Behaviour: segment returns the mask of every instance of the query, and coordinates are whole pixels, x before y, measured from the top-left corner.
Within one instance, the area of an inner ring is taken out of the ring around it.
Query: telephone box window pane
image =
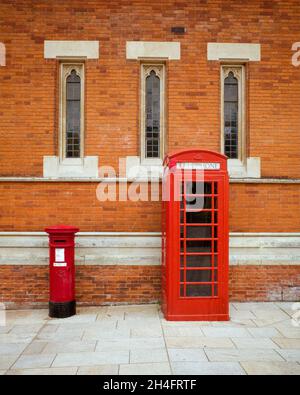
[[[186,273],[186,281],[189,282],[211,282],[212,280],[212,270],[187,270]]]
[[[190,182],[186,182],[186,189],[185,193],[188,194],[211,194],[212,192],[211,183],[207,182],[192,182],[188,181]]]
[[[186,252],[192,253],[196,253],[200,252],[203,253],[205,252],[210,253],[211,251],[211,241],[196,240],[194,241],[186,241]]]
[[[212,256],[210,255],[187,255],[186,258],[186,267],[190,268],[195,267],[212,267]],[[214,255],[214,266],[217,266],[217,255]],[[184,256],[181,256],[181,261],[183,267],[184,264]]]
[[[146,79],[146,86],[145,121],[146,152],[146,158],[160,158],[160,79],[153,70],[150,74]]]
[[[186,200],[187,211],[190,209],[211,209],[212,207],[212,198],[210,197],[204,196],[206,197],[200,196],[196,196],[194,197],[193,195],[187,197]]]
[[[81,81],[80,76],[78,76],[75,70],[72,70],[70,75],[66,78],[66,158],[80,158],[80,145],[81,123]]]
[[[191,297],[205,297],[212,296],[212,286],[210,285],[195,285],[187,284],[186,287],[186,296]]]
[[[201,223],[199,224],[206,223],[212,223],[212,213],[210,212],[203,211],[199,211],[197,212],[186,212],[186,223],[192,223],[190,224],[197,223]]]
[[[184,285],[180,285],[180,296],[182,297],[186,296],[184,294]]]
[[[212,228],[209,226],[187,226],[186,229],[186,237],[189,238],[211,238],[212,236]]]
[[[224,148],[224,152],[229,158],[234,159],[238,158],[238,114],[239,110],[238,81],[234,76],[233,72],[230,72],[228,76],[224,81],[224,142],[225,146]]]

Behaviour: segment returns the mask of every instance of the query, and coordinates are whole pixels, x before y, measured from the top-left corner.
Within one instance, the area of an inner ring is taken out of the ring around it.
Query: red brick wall
[[[81,304],[93,305],[130,303],[135,304],[156,302],[160,300],[161,280],[161,270],[159,266],[78,266],[76,270],[76,285],[77,301]],[[230,301],[280,301],[284,300],[293,301],[299,300],[300,268],[293,266],[232,266],[230,270]],[[33,306],[40,303],[45,304],[48,300],[48,268],[44,266],[0,266],[0,302],[7,302],[11,306]]]
[[[300,296],[300,266],[236,266],[230,268],[230,283],[229,288],[231,301],[298,301]]]
[[[291,45],[300,39],[300,4],[298,0],[273,1],[257,0],[247,2],[226,0],[190,1],[164,0],[114,0],[110,1],[74,0],[57,2],[26,0],[15,1],[2,0],[0,6],[0,39],[7,47],[7,67],[0,67],[0,126],[0,176],[42,176],[43,155],[57,155],[58,132],[57,127],[57,61],[43,59],[44,40],[100,40],[100,59],[87,61],[86,74],[86,129],[85,146],[87,155],[99,155],[101,164],[117,166],[119,156],[135,155],[139,154],[139,65],[137,61],[127,61],[125,53],[126,41],[134,40],[157,41],[181,41],[181,61],[170,61],[167,66],[168,132],[168,147],[169,151],[192,147],[219,150],[220,142],[220,83],[219,62],[207,62],[207,42],[231,42],[262,43],[262,62],[249,62],[247,67],[248,85],[248,155],[262,157],[262,176],[283,177],[300,177],[300,144],[299,123],[300,69],[291,65]],[[171,26],[185,26],[188,32],[182,36],[171,33]]]
[[[103,231],[146,232],[161,231],[161,224],[160,220],[161,208],[161,202],[99,202],[96,198],[97,183],[32,183],[6,182],[0,184],[0,231],[42,231],[45,226],[65,223],[78,226],[81,231]],[[230,184],[230,230],[234,232],[299,232],[300,216],[300,184],[242,184]]]

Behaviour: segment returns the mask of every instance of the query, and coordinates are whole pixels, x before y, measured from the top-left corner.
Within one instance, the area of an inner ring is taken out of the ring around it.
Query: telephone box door
[[[228,186],[227,172],[204,170],[200,178],[197,169],[183,172],[175,171],[170,177],[170,188],[179,190],[180,198],[168,204],[169,217],[169,227],[166,241],[167,246],[168,300],[165,315],[168,319],[177,320],[228,320]]]

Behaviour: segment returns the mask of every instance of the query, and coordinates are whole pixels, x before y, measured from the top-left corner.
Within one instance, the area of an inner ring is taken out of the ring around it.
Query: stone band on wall
[[[159,232],[86,232],[80,232],[76,237],[76,264],[88,266],[159,266],[161,262],[161,238]],[[273,266],[279,265],[296,266],[300,265],[300,233],[230,233],[230,266]],[[48,265],[48,239],[45,233],[41,232],[0,232],[0,265],[26,265],[33,266]]]

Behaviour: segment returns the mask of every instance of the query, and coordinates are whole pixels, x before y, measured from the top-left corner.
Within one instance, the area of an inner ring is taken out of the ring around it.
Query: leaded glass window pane
[[[146,158],[159,158],[160,156],[160,94],[160,78],[156,75],[155,71],[152,70],[146,78],[146,82],[145,86],[146,90],[145,95],[146,95],[145,106],[145,152]]]
[[[224,81],[224,153],[230,158],[234,159],[238,158],[238,123],[239,105],[238,84],[238,80],[234,76],[233,72],[230,72]]]
[[[81,79],[79,75],[77,75],[76,71],[72,70],[70,75],[66,78],[66,158],[80,158],[80,145],[81,123]]]

